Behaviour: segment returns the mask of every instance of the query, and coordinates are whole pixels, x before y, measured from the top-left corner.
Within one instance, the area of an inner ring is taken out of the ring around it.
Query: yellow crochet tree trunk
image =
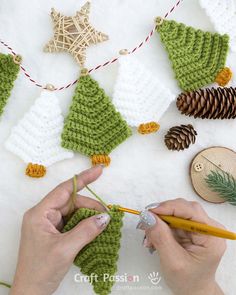
[[[156,132],[160,129],[160,125],[158,123],[154,122],[150,122],[148,123],[144,123],[139,125],[138,130],[139,133],[145,135],[145,134],[149,134],[155,132]]]
[[[114,281],[107,279],[107,275],[110,277],[116,274],[117,268],[116,262],[117,263],[119,256],[118,252],[120,248],[121,230],[123,224],[122,219],[125,213],[118,211],[117,206],[113,206],[109,212],[111,220],[106,229],[93,241],[89,244],[84,247],[79,253],[75,259],[74,264],[80,268],[81,272],[91,278],[90,282],[93,286],[95,293],[101,295],[106,295],[110,294],[112,286],[114,285]],[[85,208],[81,208],[74,213],[74,214],[65,226],[62,232],[67,232],[77,225],[80,221],[84,219],[100,213],[102,213],[91,209]]]
[[[97,82],[91,78],[88,74],[84,74],[80,78],[78,82],[68,116],[66,118],[62,135],[62,147],[85,154],[90,157],[93,165],[100,164],[107,166],[110,164],[110,159],[109,155],[112,150],[131,135],[131,131],[126,122],[116,110],[109,97],[105,94],[104,90],[100,88]]]
[[[43,177],[46,173],[46,167],[42,165],[37,164],[29,163],[27,166],[25,173],[26,175],[34,178],[38,178]]]

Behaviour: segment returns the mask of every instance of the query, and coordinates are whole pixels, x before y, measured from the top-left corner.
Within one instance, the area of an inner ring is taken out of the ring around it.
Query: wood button
[[[21,55],[18,54],[13,56],[13,60],[15,64],[20,65],[22,60],[22,59]]]
[[[204,166],[202,163],[198,162],[194,164],[194,170],[197,172],[201,172],[203,170]]]

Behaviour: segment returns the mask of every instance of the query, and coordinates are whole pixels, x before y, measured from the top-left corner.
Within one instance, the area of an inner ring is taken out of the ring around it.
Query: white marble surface
[[[235,150],[235,141],[236,121],[203,121],[185,117],[180,114],[173,103],[160,122],[162,127],[160,133],[145,137],[135,134],[111,154],[112,162],[111,167],[105,170],[102,176],[92,187],[109,202],[116,202],[125,206],[139,209],[154,201],[161,201],[181,196],[189,200],[198,200],[211,216],[217,219],[230,229],[236,231],[236,208],[226,204],[218,206],[204,202],[194,193],[190,183],[188,171],[189,164],[194,155],[202,149],[215,145],[223,145]],[[4,143],[9,134],[11,128],[29,108],[41,91],[28,81],[21,72],[16,82],[10,99],[0,123],[0,222],[1,226],[0,243],[0,279],[12,282],[16,262],[22,216],[25,210],[37,202],[57,184],[91,165],[87,158],[78,154],[73,159],[58,163],[49,168],[46,177],[37,181],[24,176],[25,163],[4,149]],[[71,56],[67,54],[46,54],[41,50],[52,34],[52,27],[49,10],[53,7],[70,16],[85,2],[80,0],[50,0],[44,1],[30,0],[1,0],[0,8],[1,38],[12,45],[15,50],[23,56],[23,63],[35,79],[44,84],[49,83],[63,85],[76,79],[78,74],[78,67]],[[92,0],[91,21],[97,28],[110,35],[110,41],[88,49],[87,67],[92,67],[116,55],[120,49],[133,47],[146,36],[153,26],[154,16],[163,15],[174,4],[175,0],[151,0],[147,1],[135,0]],[[142,286],[153,287],[147,277],[150,272],[159,271],[158,256],[152,256],[141,245],[143,234],[135,230],[136,216],[126,216],[119,262],[119,274],[140,275],[141,282],[137,285],[140,289],[136,290],[119,290],[124,284],[114,285],[113,294],[143,294]],[[180,91],[177,86],[167,55],[159,41],[159,37],[155,34],[148,45],[144,47],[137,53],[137,57],[158,77],[177,95]],[[192,123],[198,131],[197,143],[185,152],[170,152],[165,147],[163,137],[169,127],[183,123]],[[196,0],[185,0],[177,10],[169,17],[206,30],[214,31],[213,26]],[[236,242],[228,241],[228,249],[217,272],[217,279],[228,295],[235,295],[236,284],[235,278],[236,266],[235,260]],[[65,278],[56,294],[92,294],[92,288],[87,284],[75,284],[72,276],[78,270],[73,266]],[[117,72],[117,65],[115,64],[97,72],[93,75],[101,84],[109,95],[111,95]],[[63,113],[66,114],[74,89],[72,88],[58,93]],[[160,284],[161,290],[146,290],[145,294],[171,294],[162,279]],[[229,53],[227,63],[236,73],[236,54]],[[7,291],[1,288],[0,293],[7,295]],[[6,52],[1,45],[0,51]],[[131,282],[128,286],[134,286]],[[234,79],[232,85],[236,84]]]

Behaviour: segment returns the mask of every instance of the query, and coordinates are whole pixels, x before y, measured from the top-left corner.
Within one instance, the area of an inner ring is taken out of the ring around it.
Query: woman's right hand
[[[176,295],[217,295],[224,294],[218,285],[215,280],[215,273],[222,257],[226,249],[226,243],[224,239],[185,231],[178,229],[172,229],[157,216],[160,215],[170,215],[196,221],[210,225],[223,228],[223,226],[209,217],[199,203],[195,202],[190,202],[183,199],[176,199],[174,200],[166,201],[159,204],[158,203],[147,206],[141,218],[141,222],[138,227],[145,230],[146,236],[145,245],[148,247],[154,247],[158,252],[163,275],[167,283]]]

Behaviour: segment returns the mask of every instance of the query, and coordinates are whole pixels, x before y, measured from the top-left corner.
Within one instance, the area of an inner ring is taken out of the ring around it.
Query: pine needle
[[[221,172],[217,171],[211,171],[211,172],[205,179],[206,182],[208,186],[213,192],[217,192],[219,195],[221,197],[228,202],[233,205],[236,206],[236,181],[234,177],[230,174],[222,171]]]

